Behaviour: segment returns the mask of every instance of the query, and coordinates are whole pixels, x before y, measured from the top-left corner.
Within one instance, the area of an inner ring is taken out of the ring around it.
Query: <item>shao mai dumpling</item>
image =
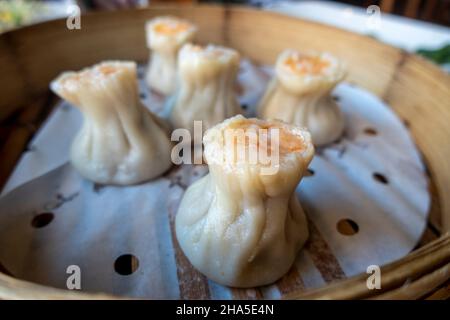
[[[255,119],[247,119],[239,115],[222,122],[209,130],[204,134],[205,158],[209,167],[209,174],[199,180],[188,188],[181,202],[176,218],[176,236],[183,251],[191,263],[201,272],[211,279],[221,284],[236,287],[252,287],[272,283],[285,274],[292,265],[296,256],[308,237],[308,229],[305,215],[296,196],[295,191],[313,156],[314,150],[309,133],[304,129],[278,121],[267,121]],[[273,160],[265,162],[266,155]],[[255,154],[259,160],[255,161]]]
[[[93,66],[77,72],[65,72],[51,83],[51,88],[55,93],[75,106],[81,111],[84,117],[83,125],[73,142],[70,156],[72,164],[84,177],[97,183],[125,185],[138,183],[159,176],[171,166],[171,143],[160,119],[143,106],[139,99],[136,64],[132,62],[108,61]]]
[[[344,118],[336,102],[332,99],[331,92],[334,88],[345,76],[345,69],[340,61],[328,53],[317,53],[305,54],[292,50],[286,50],[279,57],[276,63],[275,70],[276,75],[270,84],[258,108],[258,116],[265,119],[279,119],[289,123],[308,128],[311,134],[314,145],[319,146],[327,144],[334,141],[340,137],[344,128]]]
[[[222,121],[241,112],[234,89],[239,66],[240,56],[235,50],[223,47],[211,45],[205,47],[189,44],[185,44],[179,52],[178,66],[179,70],[179,85],[172,101],[172,109],[170,118],[174,128],[185,128],[193,131],[194,121],[202,121],[203,131]]]
[[[147,43],[148,47],[151,51],[150,56],[147,75],[147,83],[150,88],[165,95],[169,95],[175,90],[177,83],[177,57],[179,49],[186,43],[190,42],[194,39],[197,29],[192,23],[178,18],[177,17],[159,17],[148,21],[146,25]]]

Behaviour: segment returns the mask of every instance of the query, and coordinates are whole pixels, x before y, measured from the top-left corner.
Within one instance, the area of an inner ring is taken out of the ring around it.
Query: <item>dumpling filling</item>
[[[179,86],[172,100],[170,120],[175,128],[185,128],[193,132],[194,121],[202,121],[203,131],[226,119],[239,113],[240,109],[234,89],[237,74],[239,67],[239,55],[235,50],[218,46],[209,45],[205,47],[201,47],[196,45],[187,44],[180,50],[178,62],[179,68]]]
[[[309,134],[306,130],[277,121],[266,121],[254,119],[247,119],[238,115],[215,126],[206,132],[203,140],[205,147],[205,158],[209,167],[209,174],[190,186],[183,197],[176,218],[176,234],[181,247],[188,259],[199,271],[220,284],[237,287],[252,287],[272,283],[285,274],[291,266],[296,256],[308,237],[308,230],[305,216],[296,196],[295,190],[313,156],[314,151]],[[240,148],[249,155],[256,151],[257,157],[226,157],[231,150]],[[270,163],[262,163],[258,161],[260,153],[271,149]]]
[[[265,119],[279,119],[296,125],[305,127],[310,130],[314,144],[318,146],[324,145],[334,141],[340,137],[344,128],[344,119],[338,106],[331,96],[331,92],[334,88],[345,76],[345,69],[340,61],[328,53],[313,53],[307,54],[292,50],[286,50],[279,57],[276,64],[276,75],[269,85],[263,98],[258,108],[258,116]]]
[[[193,41],[197,30],[196,26],[189,22],[175,17],[158,17],[148,22],[146,26],[147,40],[147,45],[151,52],[148,68],[147,77],[147,83],[150,88],[165,95],[173,93],[176,88],[177,82],[177,57],[179,49],[186,43]]]
[[[97,183],[126,185],[137,183],[157,177],[169,168],[172,164],[170,156],[172,145],[163,127],[162,121],[145,108],[139,100],[136,66],[135,62],[107,61],[77,72],[65,72],[51,83],[51,88],[54,92],[80,109],[84,117],[83,125],[72,144],[70,158],[73,165],[84,177]]]

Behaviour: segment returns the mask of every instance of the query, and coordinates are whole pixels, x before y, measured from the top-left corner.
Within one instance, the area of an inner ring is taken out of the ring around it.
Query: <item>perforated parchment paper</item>
[[[412,250],[424,230],[430,201],[424,167],[406,128],[387,106],[373,95],[351,84],[343,83],[333,93],[345,115],[346,127],[344,136],[331,146],[317,150],[308,175],[300,183],[297,192],[308,217],[311,236],[289,273],[273,285],[245,290],[227,288],[208,280],[193,268],[178,246],[173,225],[179,203],[188,185],[208,172],[207,165],[185,165],[174,167],[162,177],[138,186],[120,187],[96,185],[82,178],[67,161],[70,144],[82,121],[78,110],[63,102],[59,105],[33,140],[17,166],[0,199],[0,262],[15,277],[60,288],[66,288],[67,266],[78,265],[81,271],[81,290],[149,298],[277,298],[296,289],[313,288],[366,271],[369,265],[382,265],[402,257]],[[273,71],[268,67],[255,66],[243,60],[237,89],[247,116],[254,115],[254,109]],[[164,115],[164,99],[147,90],[143,81],[143,68],[139,68],[141,96],[147,106],[156,112]],[[132,255],[126,274],[122,270],[124,255]]]

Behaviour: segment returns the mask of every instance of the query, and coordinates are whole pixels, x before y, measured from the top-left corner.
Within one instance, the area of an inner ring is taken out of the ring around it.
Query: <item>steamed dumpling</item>
[[[285,274],[292,265],[296,256],[308,237],[307,219],[294,192],[313,156],[314,150],[309,134],[306,130],[282,122],[247,119],[239,115],[217,125],[206,132],[203,141],[205,148],[205,158],[209,167],[209,174],[199,180],[188,188],[181,202],[176,218],[176,236],[183,251],[191,263],[201,272],[211,279],[221,284],[236,287],[252,287],[272,283]],[[264,161],[263,155],[269,155],[271,161]]]
[[[174,97],[172,98],[171,113],[170,119],[175,128],[185,128],[193,131],[194,121],[202,121],[203,131],[222,121],[241,112],[234,89],[240,60],[239,54],[235,50],[218,46],[210,45],[203,47],[190,44],[186,44],[179,52],[178,66],[179,70],[179,86]]]
[[[258,108],[258,116],[265,119],[279,119],[289,123],[308,128],[311,133],[313,142],[317,147],[334,141],[340,137],[344,128],[344,118],[338,106],[331,96],[331,91],[345,76],[344,66],[334,57],[327,53],[311,54],[305,54],[292,50],[286,50],[279,57],[276,63],[275,71],[276,75],[270,84]]]
[[[146,80],[149,87],[154,90],[166,95],[172,94],[176,87],[177,81],[177,58],[178,52],[182,45],[193,40],[198,29],[190,22],[174,17],[158,17],[147,22],[146,26],[147,42],[148,47],[151,51],[148,68],[147,76]]]
[[[139,99],[136,64],[131,62],[107,61],[77,72],[65,72],[51,83],[51,89],[61,97],[79,108],[84,117],[83,126],[72,143],[70,158],[73,165],[84,177],[97,183],[125,185],[132,184],[154,178],[160,175],[171,166],[171,143],[166,132],[163,128],[161,120],[154,115],[143,106]]]

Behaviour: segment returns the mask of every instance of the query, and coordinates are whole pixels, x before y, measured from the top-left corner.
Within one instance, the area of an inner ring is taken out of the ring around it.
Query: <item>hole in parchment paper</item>
[[[305,176],[307,177],[312,176],[316,173],[315,172],[313,169],[309,168],[308,168]]]
[[[373,136],[377,135],[377,131],[373,128],[367,127],[369,128],[364,129],[364,133],[367,135]]]
[[[117,273],[121,275],[129,275],[133,273],[138,269],[139,265],[139,261],[137,257],[131,254],[125,254],[120,256],[116,259],[114,264],[114,268]]]
[[[356,234],[359,230],[359,227],[356,222],[350,219],[340,219],[337,224],[337,231],[343,235],[347,235],[348,236]]]
[[[388,180],[383,174],[375,172],[374,174],[373,172],[373,177],[376,181],[381,183],[384,184],[388,184],[389,182]]]
[[[51,223],[54,218],[54,214],[50,212],[44,212],[37,215],[32,219],[31,224],[34,228],[42,228],[46,226],[50,223]]]

